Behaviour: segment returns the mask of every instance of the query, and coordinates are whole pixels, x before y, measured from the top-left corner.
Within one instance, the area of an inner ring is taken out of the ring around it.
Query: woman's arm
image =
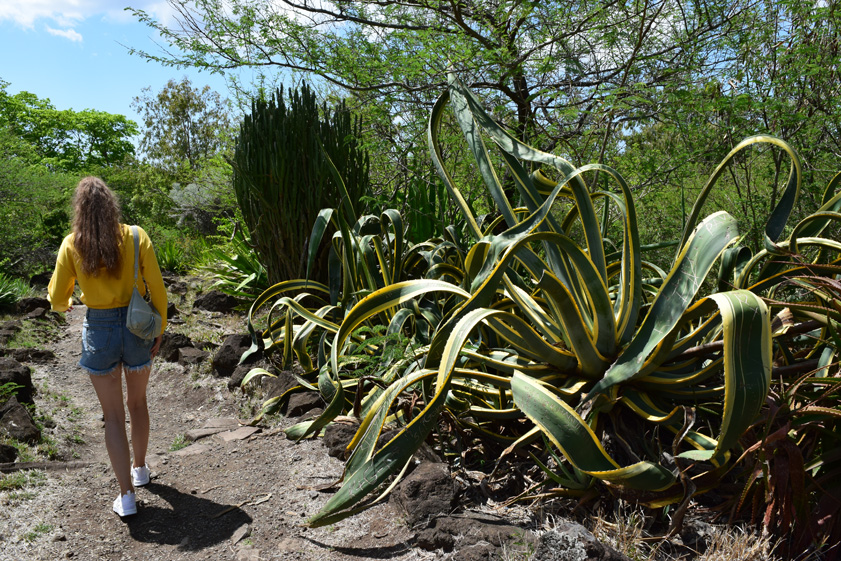
[[[72,305],[72,296],[75,286],[76,275],[75,266],[72,256],[73,248],[69,245],[72,234],[64,238],[57,256],[55,270],[48,286],[48,299],[51,304],[52,310],[59,312],[67,311]]]

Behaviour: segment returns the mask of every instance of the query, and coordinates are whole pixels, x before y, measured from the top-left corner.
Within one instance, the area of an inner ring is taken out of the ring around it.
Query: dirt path
[[[411,535],[387,504],[346,521],[316,530],[302,525],[330,496],[314,489],[338,479],[343,464],[327,455],[319,440],[294,444],[279,430],[293,422],[285,420],[281,426],[239,440],[226,433],[205,437],[178,451],[171,450],[188,430],[201,428],[208,420],[239,417],[239,403],[220,380],[194,372],[174,363],[156,361],[149,389],[151,432],[148,463],[154,475],[151,484],[138,490],[139,514],[121,521],[110,509],[118,490],[103,443],[101,411],[88,378],[77,365],[84,307],[77,307],[67,315],[67,323],[50,349],[57,355],[54,362],[32,365],[34,382],[39,391],[35,406],[56,421],[48,433],[80,468],[49,470],[34,477],[40,482],[21,493],[0,493],[0,560],[204,560],[211,559],[262,560],[338,560],[390,559],[397,561],[436,558],[433,554],[410,548]]]

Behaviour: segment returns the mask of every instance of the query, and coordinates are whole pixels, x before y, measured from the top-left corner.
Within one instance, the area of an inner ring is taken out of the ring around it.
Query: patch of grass
[[[53,530],[53,526],[49,524],[41,522],[37,525],[30,531],[23,535],[24,541],[31,543],[37,539],[42,535],[47,534]]]
[[[58,337],[61,328],[56,323],[36,320],[29,320],[25,319],[21,321],[22,327],[7,343],[7,348],[23,348],[27,349],[36,348],[41,348]]]
[[[78,445],[85,444],[85,441],[78,432],[74,430],[74,432],[65,436],[65,440],[70,444],[76,444]]]
[[[17,449],[18,457],[17,461],[22,463],[25,462],[32,462],[37,460],[36,451],[29,445],[11,438],[0,438],[0,442],[12,446]]]
[[[61,455],[57,442],[52,437],[46,436],[42,436],[41,442],[37,446],[37,452],[51,460],[59,459]]]
[[[20,471],[5,475],[0,475],[0,491],[11,491],[20,490],[31,487],[38,487],[43,485],[46,480],[46,473],[42,471],[32,470]]]
[[[178,434],[175,438],[169,448],[170,451],[176,451],[187,447],[190,443],[183,434]]]
[[[80,420],[83,416],[83,411],[79,406],[74,406],[70,408],[67,416],[68,420],[72,422],[76,422]]]

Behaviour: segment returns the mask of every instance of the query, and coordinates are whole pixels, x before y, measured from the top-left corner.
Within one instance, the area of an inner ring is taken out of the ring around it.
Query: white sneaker
[[[135,493],[129,491],[124,495],[120,495],[114,500],[113,507],[114,512],[123,517],[136,514],[137,512]]]
[[[133,467],[131,470],[132,482],[135,487],[140,486],[144,486],[150,482],[150,475],[151,473],[148,467],[145,465],[140,467]]]

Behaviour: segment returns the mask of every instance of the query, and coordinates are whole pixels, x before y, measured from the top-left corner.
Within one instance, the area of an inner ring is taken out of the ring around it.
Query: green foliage
[[[269,287],[268,276],[265,269],[254,250],[247,232],[237,221],[221,220],[217,222],[220,234],[210,240],[201,252],[199,268],[213,275],[214,281],[213,287],[233,296],[246,300],[255,298]]]
[[[306,239],[301,225],[313,223],[319,210],[332,202],[354,205],[368,190],[368,157],[355,141],[361,124],[340,104],[332,109],[324,104],[319,111],[314,92],[306,85],[290,93],[288,101],[283,99],[283,90],[275,91],[270,100],[254,99],[251,113],[242,123],[232,164],[234,171],[233,184],[251,239],[271,281],[303,277],[305,273],[305,255]],[[319,267],[312,271],[313,278],[322,280],[327,272]],[[332,169],[334,165],[344,179],[344,185],[338,185]],[[348,193],[343,201],[342,189]]]
[[[168,239],[156,247],[156,255],[160,269],[177,274],[185,273],[189,265],[186,260],[186,255],[183,248],[174,239]]]
[[[170,451],[177,451],[189,446],[190,442],[186,438],[184,434],[178,434],[174,439],[172,443],[169,448]]]
[[[4,384],[0,385],[0,403],[4,403],[9,398],[17,395],[18,390],[24,386],[11,382],[9,382]]]
[[[0,271],[0,309],[13,309],[18,302],[23,298],[32,296],[33,291],[26,281],[18,278],[11,277]]]
[[[144,128],[139,146],[147,160],[157,168],[166,172],[179,182],[188,183],[193,181],[197,173],[217,154],[224,152],[230,140],[229,103],[207,86],[200,89],[193,88],[189,79],[185,77],[179,82],[171,79],[156,95],[152,95],[151,88],[144,88],[142,95],[135,97],[132,105],[142,116]]]
[[[577,169],[563,159],[522,144],[494,122],[472,93],[456,79],[434,107],[429,127],[430,151],[445,187],[463,215],[472,242],[461,242],[446,228],[449,238],[404,247],[400,214],[392,211],[350,222],[346,209],[323,210],[311,236],[318,240],[331,220],[336,224],[334,270],[329,286],[298,279],[273,286],[254,302],[248,320],[256,345],[281,354],[286,365],[295,357],[306,370],[296,391],[316,388],[329,404],[320,417],[287,430],[295,439],[313,435],[336,416],[350,411],[361,420],[340,488],[309,523],[327,525],[365,508],[374,492],[401,469],[444,417],[467,439],[482,439],[482,447],[522,448],[546,469],[541,494],[562,494],[604,484],[614,494],[652,506],[687,504],[693,497],[718,486],[740,457],[742,436],[764,415],[773,364],[818,352],[813,339],[800,350],[783,348],[785,329],[773,326],[768,312],[778,299],[792,310],[798,326],[816,314],[841,320],[839,310],[798,303],[796,295],[782,299],[783,280],[810,270],[824,270],[841,245],[819,235],[840,218],[841,196],[835,194],[841,175],[826,188],[821,209],[790,228],[785,224],[796,203],[802,180],[800,158],[786,143],[768,136],[745,139],[724,156],[685,215],[685,227],[676,251],[664,270],[644,261],[634,197],[621,175],[607,166],[592,164]],[[755,253],[740,245],[735,220],[723,210],[701,219],[703,208],[731,164],[757,145],[769,145],[789,158],[791,173],[779,188],[778,202],[762,226],[763,249]],[[499,216],[488,224],[476,217],[447,170],[437,139],[444,109],[450,104]],[[411,342],[401,359],[380,365],[373,385],[346,370],[355,361],[366,366],[387,354],[382,333],[408,337]],[[526,208],[514,208],[493,165],[501,160]],[[377,444],[389,418],[402,430],[387,443]],[[611,216],[619,217],[613,243],[605,238]],[[804,251],[813,256],[808,265],[789,261]],[[438,435],[444,453],[456,435]],[[257,329],[258,310],[271,302],[271,308]],[[503,156],[496,160],[489,157],[488,138]],[[541,432],[561,454],[556,454],[537,439]],[[824,289],[816,294],[825,303],[838,302]],[[264,414],[284,400],[285,395],[264,404]],[[523,162],[539,165],[542,170],[530,174]],[[826,365],[833,363],[835,350],[821,356]],[[552,461],[559,466],[556,475],[545,468]],[[309,340],[318,340],[311,357]],[[836,340],[822,335],[824,346]]]
[[[0,224],[0,242],[3,248],[0,270],[10,275],[23,277],[48,269],[54,265],[54,253],[69,226],[67,218],[69,198],[77,178],[66,174],[50,172],[44,165],[29,163],[30,158],[37,159],[35,149],[12,133],[9,128],[0,126],[0,210],[5,218]]]
[[[0,127],[6,127],[14,135],[34,147],[34,157],[27,163],[40,163],[55,169],[76,173],[119,164],[134,153],[134,147],[129,139],[138,132],[136,124],[124,116],[88,109],[82,111],[58,110],[46,99],[41,99],[28,91],[12,95],[6,92],[7,83],[0,80]]]
[[[340,357],[339,362],[343,378],[379,377],[381,373],[386,372],[396,363],[412,352],[411,341],[403,334],[399,332],[387,332],[386,325],[376,325],[372,327],[364,326],[356,330],[351,337],[352,342],[349,347],[347,354]]]

